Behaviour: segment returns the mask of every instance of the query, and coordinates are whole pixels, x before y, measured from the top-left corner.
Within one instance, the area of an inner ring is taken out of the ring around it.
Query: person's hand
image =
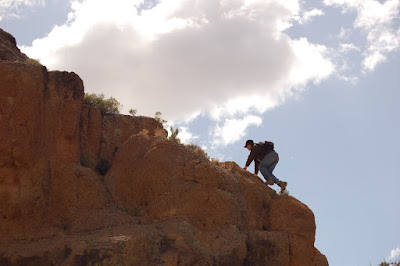
[[[247,166],[246,166],[242,169],[247,170]]]

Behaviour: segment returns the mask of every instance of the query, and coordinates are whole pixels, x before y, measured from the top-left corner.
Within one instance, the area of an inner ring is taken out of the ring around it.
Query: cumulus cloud
[[[348,12],[354,10],[357,12],[357,16],[354,22],[354,27],[357,29],[361,29],[366,36],[366,39],[368,43],[366,48],[363,52],[364,59],[362,63],[364,71],[373,71],[377,65],[385,61],[390,53],[398,49],[400,45],[400,26],[398,21],[400,6],[400,1],[396,0],[379,1],[375,0],[355,0],[351,1],[341,0],[324,0],[324,3],[329,6],[333,6],[341,8],[343,12]],[[348,30],[342,29],[339,35],[340,37],[344,37],[348,35]]]
[[[350,51],[360,51],[360,48],[351,43],[341,43],[340,46],[339,51],[343,53],[346,53]]]
[[[15,17],[19,17],[19,16],[24,8],[28,7],[33,8],[31,7],[44,6],[46,1],[42,0],[1,0],[0,3],[0,21],[4,20],[5,19]]]
[[[351,29],[345,28],[341,27],[339,34],[336,36],[340,39],[348,39],[351,33]]]
[[[298,19],[299,23],[302,24],[310,22],[314,17],[323,16],[325,14],[322,10],[314,8],[314,9],[307,11],[303,12],[302,16]]]
[[[226,119],[222,127],[217,126],[213,135],[215,139],[214,140],[214,145],[226,145],[231,144],[239,140],[245,136],[246,131],[249,126],[254,125],[258,126],[262,124],[262,119],[259,117],[250,115],[240,119]]]
[[[45,37],[34,41],[30,47],[21,47],[23,51],[31,57],[40,59],[48,68],[74,71],[82,77],[87,91],[112,95],[121,101],[126,110],[133,108],[143,115],[151,115],[160,110],[169,121],[190,121],[200,114],[207,115],[218,123],[218,128],[224,128],[225,122],[249,115],[258,115],[284,102],[286,98],[301,90],[310,82],[318,82],[333,74],[334,66],[326,56],[326,47],[311,43],[306,39],[292,39],[284,32],[302,12],[298,0],[283,1],[275,0],[229,0],[217,1],[161,0],[154,6],[140,0],[86,0],[72,2],[72,10],[65,24],[57,26]],[[321,13],[313,9],[306,17],[310,18]]]
[[[188,127],[181,126],[183,127],[179,127],[179,136],[178,136],[182,143],[189,144],[193,142],[194,141],[199,138],[199,137],[190,132]]]
[[[297,1],[211,1],[196,2],[183,0],[175,1],[164,0],[153,8],[137,12],[142,1],[116,0],[88,0],[81,2],[74,2],[72,6],[73,11],[69,16],[69,21],[64,25],[56,27],[47,37],[33,41],[32,47],[23,47],[23,51],[34,58],[38,58],[51,69],[65,69],[78,72],[83,78],[88,90],[111,94],[122,100],[126,108],[132,107],[146,114],[151,114],[158,110],[162,111],[167,117],[173,119],[211,108],[229,106],[232,99],[243,97],[259,97],[264,99],[267,107],[249,103],[246,109],[257,108],[262,112],[270,106],[276,105],[293,87],[305,84],[312,79],[322,79],[328,76],[327,72],[320,73],[318,66],[313,68],[314,72],[298,68],[311,66],[305,64],[304,53],[315,58],[314,63],[329,64],[321,55],[319,48],[305,40],[292,40],[282,31],[293,16],[298,14],[299,8]],[[304,51],[295,49],[301,44]],[[230,106],[229,112],[234,112]]]

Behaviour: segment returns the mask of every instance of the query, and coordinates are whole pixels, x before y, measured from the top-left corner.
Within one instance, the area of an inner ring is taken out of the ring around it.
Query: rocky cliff
[[[167,139],[162,124],[151,118],[119,115],[101,115],[98,109],[83,104],[84,89],[82,80],[74,73],[48,71],[45,67],[28,60],[18,49],[14,37],[0,30],[0,265],[328,265],[327,259],[314,246],[316,226],[313,213],[307,206],[290,196],[278,195],[249,172],[244,171],[233,162],[215,164],[205,159],[188,147]]]

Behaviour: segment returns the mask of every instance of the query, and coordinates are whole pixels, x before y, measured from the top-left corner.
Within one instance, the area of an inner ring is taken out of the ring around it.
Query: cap
[[[247,140],[245,146],[244,145],[245,149],[249,144],[254,145],[254,144],[253,140]]]

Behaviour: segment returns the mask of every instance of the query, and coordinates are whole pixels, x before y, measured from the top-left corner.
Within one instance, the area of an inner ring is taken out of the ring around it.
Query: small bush
[[[41,66],[40,60],[36,59],[34,59],[28,58],[27,60],[26,58],[26,63],[34,65],[38,65]]]
[[[210,161],[210,156],[199,146],[195,144],[189,144],[185,146],[193,150],[196,155],[200,160],[205,161]]]
[[[107,172],[108,172],[111,167],[111,162],[107,159],[100,159],[99,163],[97,164],[96,169],[99,173],[100,175],[105,176]]]
[[[171,126],[170,128],[171,134],[168,139],[173,141],[179,144],[181,143],[180,139],[178,138],[177,137],[179,133],[179,129],[177,128],[175,128]]]
[[[158,112],[155,113],[155,121],[156,119],[159,123],[164,124],[168,123],[167,122],[167,120],[165,120],[162,118],[161,117],[162,113],[158,111]]]
[[[215,165],[219,165],[220,162],[219,159],[215,158],[212,158],[211,160]]]
[[[115,99],[116,98],[111,97],[107,99],[106,100],[104,94],[92,94],[86,93],[84,97],[84,102],[82,103],[92,106],[97,107],[100,111],[102,115],[109,114],[119,114],[122,105]]]
[[[137,110],[135,109],[130,109],[129,112],[130,115],[135,116],[137,114]]]

